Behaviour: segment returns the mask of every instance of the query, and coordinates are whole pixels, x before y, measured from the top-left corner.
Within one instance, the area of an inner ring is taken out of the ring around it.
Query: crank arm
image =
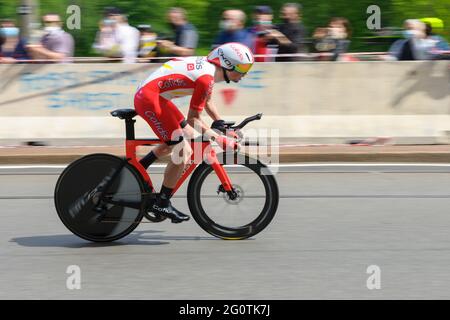
[[[131,208],[140,210],[142,205],[141,201],[136,201],[120,200],[116,200],[105,198],[104,199],[103,197],[102,202],[118,206]]]

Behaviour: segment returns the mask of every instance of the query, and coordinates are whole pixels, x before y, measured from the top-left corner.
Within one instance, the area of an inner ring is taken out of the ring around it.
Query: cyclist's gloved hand
[[[226,129],[228,128],[224,125],[225,121],[223,120],[216,120],[212,122],[211,128],[214,130],[219,133],[227,134],[225,135],[227,136],[237,140],[239,139],[239,136],[234,130],[230,129]]]
[[[215,140],[221,148],[225,151],[233,151],[238,150],[239,146],[239,144],[233,139],[231,139],[221,135],[220,135],[216,137]]]
[[[226,136],[236,140],[239,140],[240,138],[238,134],[233,130],[227,130],[226,132]]]
[[[226,129],[225,125],[225,121],[223,120],[216,120],[212,122],[211,129],[216,130],[218,130],[220,132],[225,133]]]

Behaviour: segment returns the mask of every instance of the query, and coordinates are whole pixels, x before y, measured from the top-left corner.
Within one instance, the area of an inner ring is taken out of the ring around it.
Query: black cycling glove
[[[212,122],[211,129],[221,131],[219,132],[225,133],[227,128],[225,126],[225,121],[223,120],[216,120]]]

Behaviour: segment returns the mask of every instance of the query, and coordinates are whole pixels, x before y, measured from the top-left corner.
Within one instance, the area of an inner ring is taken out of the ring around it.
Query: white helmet
[[[250,49],[246,46],[240,43],[230,42],[231,43],[226,43],[214,49],[208,54],[207,59],[209,62],[214,64],[225,69],[232,71],[236,71],[240,73],[244,74],[248,72],[252,66],[254,62],[254,58],[252,53]]]

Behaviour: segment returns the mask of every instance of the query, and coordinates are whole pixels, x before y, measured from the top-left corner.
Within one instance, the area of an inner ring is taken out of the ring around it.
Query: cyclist
[[[195,128],[200,128],[201,132],[206,138],[216,142],[224,150],[235,149],[239,146],[234,139],[217,133],[212,129],[224,130],[224,123],[210,98],[214,83],[225,81],[239,82],[251,68],[254,62],[253,54],[249,48],[239,43],[226,43],[214,49],[205,57],[176,58],[167,62],[151,74],[139,87],[135,95],[134,102],[136,112],[147,122],[158,137],[166,143],[157,146],[139,162],[146,168],[158,158],[171,153],[176,144],[183,143],[182,153],[183,159],[188,159],[192,153],[189,143],[183,139],[183,135],[192,138]],[[170,200],[172,192],[185,167],[185,162],[176,165],[171,158],[166,168],[160,193],[150,211],[169,218],[175,223],[189,220],[189,217],[172,206]],[[189,111],[186,119],[181,112],[170,99],[178,98],[191,95]],[[203,108],[213,121],[210,129],[201,118]]]

